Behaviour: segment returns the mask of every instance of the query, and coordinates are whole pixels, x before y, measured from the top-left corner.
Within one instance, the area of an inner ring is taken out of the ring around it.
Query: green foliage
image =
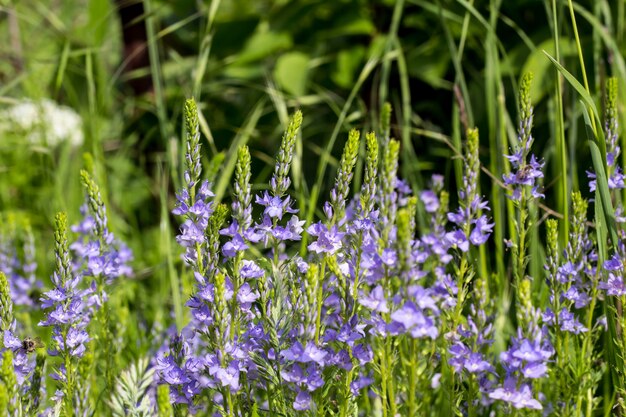
[[[111,399],[108,402],[112,415],[116,417],[148,417],[153,415],[152,407],[148,393],[148,391],[153,383],[155,370],[149,367],[149,361],[146,357],[132,364],[117,377]],[[161,410],[162,415],[167,415],[165,410]]]

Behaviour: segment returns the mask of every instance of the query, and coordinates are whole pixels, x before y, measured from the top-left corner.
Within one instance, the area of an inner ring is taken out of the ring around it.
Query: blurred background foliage
[[[557,97],[555,70],[543,52],[555,55],[555,22],[561,63],[577,76],[581,72],[565,0],[296,0],[225,0],[203,1],[181,0],[2,0],[0,11],[0,111],[26,99],[37,100],[48,98],[73,109],[82,117],[84,141],[79,147],[67,141],[56,146],[26,141],[22,132],[4,128],[0,140],[0,210],[5,215],[26,217],[37,233],[40,260],[51,259],[51,224],[55,211],[66,210],[75,223],[83,197],[77,174],[86,151],[94,156],[94,168],[107,200],[112,229],[135,249],[137,275],[132,286],[125,287],[129,302],[140,296],[149,310],[168,293],[167,275],[174,273],[178,260],[172,242],[175,227],[168,214],[181,176],[181,109],[184,98],[194,96],[200,105],[204,162],[212,174],[218,199],[228,200],[237,147],[247,142],[251,149],[255,183],[267,182],[288,115],[299,107],[304,113],[303,135],[297,149],[292,176],[300,210],[309,217],[328,195],[338,156],[350,127],[378,130],[379,109],[387,100],[394,107],[392,135],[402,142],[401,174],[416,191],[426,186],[431,173],[444,173],[453,188],[460,169],[459,153],[465,128],[477,125],[481,132],[481,160],[497,180],[507,168],[501,155],[516,142],[517,109],[515,93],[522,73],[532,70],[536,147],[549,165],[545,187],[556,187],[563,170],[554,160]],[[591,86],[600,105],[606,76],[616,74],[624,85],[624,1],[584,0],[573,2]],[[562,97],[570,166],[567,170],[571,187],[577,188],[585,169],[591,166],[583,138],[582,117],[578,97],[564,85]],[[484,175],[482,192],[495,198],[494,217],[505,216],[505,200],[496,180]],[[124,20],[123,10],[140,10]],[[358,172],[353,187],[361,188]]]

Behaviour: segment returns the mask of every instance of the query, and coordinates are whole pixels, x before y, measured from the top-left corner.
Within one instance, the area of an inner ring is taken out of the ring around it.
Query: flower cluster
[[[29,143],[36,145],[46,145],[54,147],[65,141],[75,147],[80,146],[84,140],[81,117],[75,110],[48,99],[38,101],[24,100],[19,102],[0,113],[0,130],[4,132],[15,132],[25,136]]]
[[[543,174],[542,170],[544,163],[539,161],[534,154],[530,154],[530,149],[534,141],[531,130],[533,121],[533,108],[531,104],[529,92],[532,79],[532,74],[527,72],[522,79],[520,87],[520,118],[518,134],[518,140],[519,146],[516,152],[510,155],[505,155],[511,164],[512,168],[512,172],[503,176],[504,183],[508,186],[512,187],[513,191],[510,197],[513,201],[519,202],[526,199],[532,199],[545,197],[539,189],[538,179],[543,178]],[[527,195],[526,187],[531,187],[530,195]]]
[[[99,188],[88,172],[83,170],[80,175],[87,194],[86,203],[79,209],[83,217],[79,223],[71,227],[72,232],[77,233],[79,237],[69,246],[74,255],[73,271],[94,278],[94,283],[98,281],[101,288],[97,297],[101,298],[97,301],[100,306],[107,296],[102,288],[104,284],[109,285],[118,277],[132,275],[132,270],[128,264],[133,258],[132,252],[125,243],[115,237],[113,233],[109,231],[106,207],[103,203]]]
[[[603,371],[583,373],[602,354],[596,348],[603,322],[609,330],[626,329],[626,320],[617,314],[626,299],[625,273],[626,233],[620,231],[607,259],[601,227],[595,240],[587,221],[587,203],[577,191],[571,194],[573,210],[560,241],[557,220],[547,219],[545,280],[532,276],[542,265],[531,261],[530,242],[537,225],[535,209],[543,166],[531,152],[533,111],[529,95],[530,75],[521,80],[519,148],[508,156],[513,172],[503,175],[514,211],[510,220],[512,280],[502,259],[503,274],[491,280],[488,247],[492,234],[502,232],[490,218],[490,205],[482,195],[478,130],[467,130],[457,197],[450,198],[441,175],[433,175],[429,187],[416,193],[398,176],[401,143],[390,136],[390,108],[383,109],[382,134],[368,133],[363,144],[358,130],[349,133],[327,201],[319,207],[296,201],[290,191],[290,169],[303,116],[297,111],[286,128],[268,186],[253,193],[250,150],[244,145],[237,150],[231,206],[216,201],[210,181],[203,179],[198,111],[192,99],[184,104],[186,138],[185,167],[173,214],[181,221],[177,237],[182,263],[195,283],[185,304],[174,298],[177,327],[171,326],[142,381],[139,375],[123,374],[145,390],[132,393],[128,378],[121,383],[130,401],[116,408],[125,412],[142,403],[148,415],[218,415],[231,417],[249,415],[332,415],[346,417],[374,411],[384,416],[419,415],[429,406],[441,406],[441,414],[472,416],[540,409],[546,414],[561,406],[569,413],[585,404],[593,405]],[[56,404],[45,415],[64,413],[75,416],[96,413],[98,408],[85,393],[93,387],[103,394],[113,387],[116,368],[114,338],[112,321],[125,313],[108,301],[111,282],[131,274],[132,251],[110,232],[106,209],[90,170],[80,172],[86,195],[81,221],[70,229],[79,237],[70,245],[65,214],[56,216],[55,259],[52,287],[40,300],[45,316],[38,325],[52,328],[49,349],[59,390],[49,399]],[[9,410],[11,415],[37,415],[43,360],[32,361],[35,342],[17,336],[23,332],[13,316],[14,302],[24,312],[36,281],[32,234],[1,244],[0,259],[0,309],[0,411]],[[621,175],[615,161],[618,154],[616,114],[608,111],[607,136],[612,176]],[[607,301],[607,317],[598,319],[599,303]],[[620,331],[614,344],[625,350],[626,339]],[[364,164],[357,164],[359,152],[365,150]],[[609,296],[620,297],[615,309]],[[176,278],[171,289],[180,295]],[[358,191],[350,199],[350,187]]]
[[[587,231],[586,221],[587,203],[578,192],[572,194],[573,208],[573,214],[568,245],[564,252],[565,258],[564,262],[559,262],[559,256],[557,246],[557,225],[555,220],[548,221],[548,234],[549,250],[547,262],[545,267],[548,272],[548,284],[551,290],[552,309],[547,309],[543,318],[547,324],[558,325],[561,331],[577,334],[588,330],[578,319],[574,313],[574,309],[578,310],[588,306],[592,298],[591,294],[597,281],[595,262],[597,258]],[[602,288],[604,284],[600,283],[598,287]],[[604,265],[611,265],[610,261]]]
[[[618,141],[618,125],[617,102],[617,94],[618,80],[615,78],[609,78],[606,86],[607,93],[605,107],[605,118],[604,133],[606,144],[607,180],[609,189],[622,189],[626,188],[625,178],[622,167],[618,163],[621,150]],[[596,189],[596,173],[588,171],[587,176],[589,179],[589,188],[593,193]]]
[[[79,288],[83,276],[73,273],[68,244],[67,233],[67,219],[64,213],[59,213],[55,220],[55,270],[51,279],[54,286],[52,290],[45,293],[42,299],[42,308],[48,310],[44,320],[40,322],[40,326],[53,326],[53,339],[54,345],[50,351],[51,356],[62,356],[81,357],[85,352],[85,345],[89,340],[89,336],[86,330],[90,318],[85,301],[86,296],[90,294],[92,290]],[[65,367],[63,364],[58,375],[59,379],[65,379]]]
[[[530,293],[531,283],[528,279],[521,283],[518,293],[521,300],[518,315],[519,326],[517,336],[512,338],[512,343],[508,350],[500,354],[500,360],[505,373],[503,383],[492,391],[488,396],[492,399],[501,400],[511,404],[515,408],[520,409],[524,408],[539,410],[543,409],[542,404],[533,396],[532,381],[547,377],[548,371],[548,363],[555,352],[550,339],[547,327],[541,324],[541,311],[532,306]]]
[[[24,237],[21,239],[16,238],[17,231],[10,233],[0,235],[0,271],[5,273],[9,281],[13,303],[17,305],[22,305],[33,307],[36,300],[33,300],[33,294],[42,288],[42,283],[36,277],[37,264],[35,258],[35,252],[34,237],[29,225],[18,231]],[[17,251],[21,245],[20,252]]]

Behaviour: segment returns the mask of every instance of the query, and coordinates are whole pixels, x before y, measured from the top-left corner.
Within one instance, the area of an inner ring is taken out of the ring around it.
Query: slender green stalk
[[[562,76],[555,67],[555,75],[557,79],[555,83],[556,122],[557,122],[555,129],[556,134],[557,170],[560,173],[557,202],[557,211],[563,214],[565,219],[569,218],[568,183],[567,158],[567,148],[565,142],[565,128],[563,110]],[[560,62],[560,40],[558,18],[556,0],[552,0],[552,17],[553,35],[555,47],[555,59]],[[561,242],[565,242],[569,233],[569,222],[563,222],[560,237]]]
[[[161,140],[165,142],[167,153],[167,160],[171,167],[172,178],[177,189],[180,188],[180,180],[175,174],[178,170],[178,162],[175,157],[175,153],[172,148],[172,144],[169,124],[168,122],[164,91],[164,82],[161,70],[161,65],[159,55],[158,38],[156,34],[156,30],[155,15],[152,10],[152,0],[144,0],[145,18],[145,24],[147,37],[150,66],[150,70],[153,84],[156,110]]]
[[[578,31],[572,0],[568,0],[568,4],[576,43],[577,51],[582,72],[583,82],[585,89],[590,96],[591,94],[588,82],[584,60],[583,52]],[[595,118],[591,117],[591,123],[594,133],[598,134],[596,125]],[[588,110],[590,114],[594,114],[593,110],[589,105]]]

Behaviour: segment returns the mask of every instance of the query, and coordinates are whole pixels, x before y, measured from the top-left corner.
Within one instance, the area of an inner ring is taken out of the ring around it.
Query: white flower
[[[30,143],[36,145],[46,145],[54,147],[63,142],[67,142],[76,147],[80,146],[84,140],[81,117],[70,107],[60,105],[49,99],[43,99],[39,101],[24,100],[0,113],[1,130],[23,133]]]

